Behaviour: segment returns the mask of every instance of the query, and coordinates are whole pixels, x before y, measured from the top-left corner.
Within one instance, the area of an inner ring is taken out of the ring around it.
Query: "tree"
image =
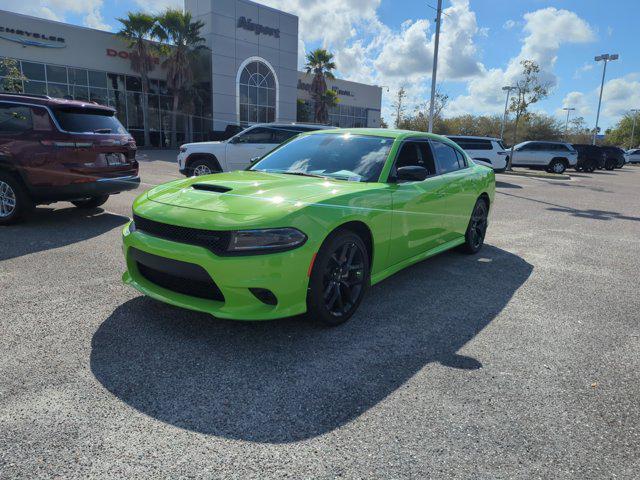
[[[404,113],[404,99],[406,96],[406,91],[403,86],[398,90],[396,99],[392,106],[396,112],[395,121],[394,125],[396,129],[400,127]]]
[[[194,60],[195,51],[202,47],[205,39],[199,35],[204,25],[203,21],[193,21],[191,13],[176,9],[167,9],[157,20],[157,26],[154,32],[159,39],[172,44],[172,48],[166,49],[167,57],[162,64],[167,72],[167,87],[173,97],[171,123],[171,146],[177,146],[177,113],[182,102],[184,112],[192,112],[195,106],[194,97],[198,96],[194,89],[194,78],[193,74],[195,59]]]
[[[332,97],[326,95],[327,89],[326,79],[334,79],[333,70],[337,69],[333,59],[335,56],[324,49],[319,48],[307,54],[305,68],[308,75],[313,73],[313,78],[311,86],[311,97],[315,104],[314,115],[314,121],[318,123],[328,123],[328,108],[327,101],[333,101]]]
[[[634,118],[632,113],[626,113],[617,123],[614,127],[606,130],[604,143],[608,145],[623,146],[629,149],[634,148],[640,143],[640,115],[636,114],[636,126],[634,140],[635,145],[631,145],[631,139],[633,127],[633,122]]]
[[[591,143],[592,138],[593,134],[591,129],[588,127],[584,118],[585,117],[575,117],[569,121],[569,133],[568,131],[567,141],[573,144],[586,144]]]
[[[2,79],[2,90],[6,92],[17,93],[21,93],[23,90],[23,81],[28,81],[27,77],[22,74],[17,61],[10,58],[2,58],[0,61],[0,72],[6,77]]]
[[[149,127],[147,119],[148,115],[148,105],[149,73],[153,71],[155,67],[153,54],[158,52],[158,47],[149,41],[157,38],[157,25],[155,17],[141,12],[128,12],[127,17],[117,19],[123,25],[118,34],[128,41],[129,47],[132,51],[130,57],[130,61],[132,70],[140,74],[142,86],[142,108],[144,131],[144,145],[149,147],[150,143]]]
[[[428,132],[429,120],[430,102],[417,105],[414,109],[414,115],[404,118],[399,124],[397,128],[409,130]],[[439,86],[435,95],[434,118],[434,132],[444,134],[449,133],[443,129],[443,112],[448,104],[449,96],[441,92]]]
[[[381,117],[380,120],[380,127],[378,128],[388,129],[389,127],[387,123],[383,117]]]
[[[520,78],[516,83],[517,91],[517,95],[511,98],[510,111],[516,114],[513,136],[513,142],[509,159],[507,170],[510,170],[514,152],[514,146],[516,143],[519,123],[522,118],[528,118],[529,113],[528,107],[533,104],[548,96],[549,90],[549,84],[540,80],[539,75],[541,70],[539,65],[534,60],[521,60],[522,70]]]
[[[297,99],[297,103],[296,105],[297,109],[296,118],[297,122],[305,123],[311,121],[309,109],[307,103],[301,99]]]

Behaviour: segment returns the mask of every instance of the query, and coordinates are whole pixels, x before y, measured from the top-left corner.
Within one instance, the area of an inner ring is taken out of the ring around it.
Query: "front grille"
[[[172,241],[204,247],[217,254],[222,254],[226,252],[230,239],[230,232],[226,231],[215,231],[183,227],[157,222],[135,215],[133,217],[135,230],[143,232],[150,235]]]
[[[224,296],[217,285],[204,269],[198,265],[165,258],[154,255],[132,248],[129,253],[135,261],[139,273],[148,281],[162,288],[181,294],[204,299],[225,302]]]

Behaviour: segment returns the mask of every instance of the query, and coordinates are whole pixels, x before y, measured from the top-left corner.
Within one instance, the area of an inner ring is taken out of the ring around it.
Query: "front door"
[[[227,143],[226,154],[227,170],[242,170],[246,168],[250,165],[253,158],[263,156],[277,146],[274,129],[264,127],[253,127],[235,136]]]

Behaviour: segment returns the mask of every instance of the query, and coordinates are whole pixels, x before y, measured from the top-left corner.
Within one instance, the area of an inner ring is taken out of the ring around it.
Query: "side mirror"
[[[397,169],[397,181],[423,181],[430,175],[427,169],[421,166],[405,166]]]

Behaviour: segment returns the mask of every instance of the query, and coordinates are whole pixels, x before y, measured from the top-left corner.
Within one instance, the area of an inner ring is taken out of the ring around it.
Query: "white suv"
[[[451,140],[458,144],[473,160],[476,163],[492,168],[497,172],[505,171],[508,160],[508,153],[504,145],[500,139],[491,137],[471,136],[446,136]]]
[[[527,141],[514,146],[514,152],[512,162],[513,166],[543,169],[551,173],[562,174],[568,167],[575,167],[578,157],[578,153],[571,144],[561,142],[541,141]]]
[[[631,164],[640,163],[640,148],[636,149],[629,150],[626,154],[626,157],[627,163],[633,163]]]
[[[251,163],[252,159],[263,156],[285,141],[301,133],[322,129],[335,128],[318,125],[312,125],[277,123],[253,125],[225,141],[201,142],[185,144],[180,147],[177,159],[180,172],[187,176],[199,176],[219,172],[246,169]]]

